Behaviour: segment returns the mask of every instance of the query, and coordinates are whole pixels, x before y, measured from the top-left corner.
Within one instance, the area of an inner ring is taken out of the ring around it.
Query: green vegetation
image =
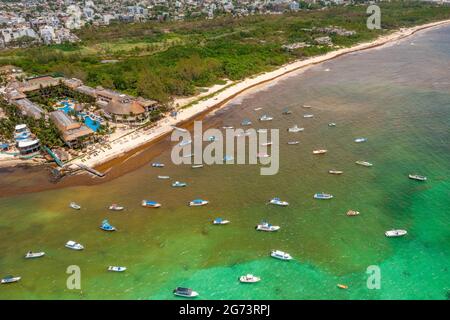
[[[50,147],[63,146],[63,142],[60,137],[59,131],[52,122],[47,121],[44,119],[36,120],[32,117],[24,116],[17,107],[5,103],[0,100],[0,107],[4,112],[7,118],[0,119],[0,137],[10,140],[13,139],[16,125],[21,123],[27,124],[28,128],[35,134],[42,144]]]
[[[116,24],[106,27],[98,27],[88,26],[78,32],[81,43],[12,50],[0,53],[0,64],[14,64],[33,74],[63,74],[68,77],[77,77],[93,87],[99,85],[133,95],[139,95],[166,103],[174,96],[182,96],[195,94],[199,87],[209,86],[219,82],[226,78],[235,80],[272,69],[290,61],[324,53],[335,48],[329,47],[314,46],[288,51],[282,49],[282,45],[298,42],[314,43],[314,38],[326,35],[313,29],[319,27],[338,26],[348,30],[353,30],[357,33],[350,37],[331,35],[334,45],[345,47],[373,39],[392,30],[438,20],[448,19],[450,15],[450,7],[435,4],[406,1],[380,2],[382,13],[382,30],[367,30],[366,25],[366,5],[335,6],[322,10],[304,11],[282,15],[262,16],[256,15],[243,18],[234,18],[226,16],[211,20],[202,19],[179,22],[154,22],[131,24]],[[102,63],[103,60],[119,60],[115,63]]]

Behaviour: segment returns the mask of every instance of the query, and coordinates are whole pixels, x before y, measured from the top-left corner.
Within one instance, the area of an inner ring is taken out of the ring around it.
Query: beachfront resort
[[[1,156],[1,161],[10,163],[15,161],[19,165],[24,159],[39,164],[54,160],[58,165],[75,158],[90,150],[94,150],[100,147],[109,148],[108,142],[150,124],[159,117],[164,110],[157,101],[138,97],[137,98],[118,92],[100,87],[93,88],[85,85],[81,80],[58,77],[44,76],[26,78],[25,74],[19,68],[12,66],[4,66],[0,72],[8,80],[2,91],[2,111],[0,118],[9,120],[8,124],[2,125]]]

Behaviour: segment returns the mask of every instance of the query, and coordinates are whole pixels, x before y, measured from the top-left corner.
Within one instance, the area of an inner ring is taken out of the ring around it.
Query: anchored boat
[[[114,226],[110,225],[107,219],[106,219],[104,220],[103,220],[101,225],[100,228],[101,229],[105,231],[116,231],[116,228]]]
[[[189,206],[203,206],[208,204],[208,201],[200,199],[197,199],[193,200],[189,202]]]
[[[411,179],[421,181],[426,181],[427,179],[427,177],[425,176],[423,176],[415,174],[410,174],[407,176]]]
[[[116,266],[109,266],[108,269],[108,271],[119,272],[123,272],[127,270],[127,268],[126,267]]]
[[[179,287],[177,287],[177,288],[173,290],[173,294],[177,296],[191,298],[197,297],[199,294],[195,291],[189,288]]]
[[[398,229],[393,229],[395,230],[390,230],[385,232],[385,236],[388,237],[399,237],[404,236],[408,233],[407,232],[406,230]]]
[[[152,167],[159,168],[163,168],[165,165],[162,163],[152,163]]]
[[[230,223],[230,221],[228,220],[224,220],[221,218],[215,218],[217,219],[213,220],[213,224],[216,225],[224,225]]]
[[[201,164],[196,164],[198,165],[193,165],[190,167],[194,169],[198,168],[201,168],[205,165]]]
[[[145,207],[153,208],[157,208],[161,207],[161,204],[154,201],[147,200],[143,200],[142,202],[142,206]]]
[[[321,149],[317,150],[313,150],[313,154],[319,155],[317,154],[323,154],[327,153],[327,150],[325,149]]]
[[[242,126],[249,126],[253,123],[248,119],[244,119],[241,123]]]
[[[315,195],[314,193],[314,198],[317,199],[325,200],[330,199],[334,198],[333,197],[333,195],[325,193],[316,193]]]
[[[269,121],[273,120],[273,117],[271,117],[267,115],[264,115],[258,120],[263,121]]]
[[[73,250],[83,250],[84,248],[85,247],[80,244],[74,241],[70,240],[65,244],[65,247]]]
[[[7,284],[17,282],[22,278],[20,277],[15,277],[11,275],[9,275],[5,277],[0,280],[0,283],[3,284]]]
[[[331,174],[339,175],[344,173],[342,172],[344,171],[337,170],[333,170],[334,169],[327,171]]]
[[[255,283],[260,281],[261,280],[260,277],[257,277],[251,274],[246,274],[248,275],[244,275],[239,278],[239,281],[243,283]]]
[[[349,216],[356,216],[360,214],[360,212],[358,211],[352,210],[348,210],[350,211],[347,211],[346,215]]]
[[[336,123],[329,123],[328,126],[331,127],[335,127],[336,125]]]
[[[299,125],[295,125],[292,127],[288,128],[288,132],[296,133],[299,132],[304,131],[304,128],[301,128],[297,126]]]
[[[290,145],[296,145],[300,143],[299,141],[288,141],[287,144]]]
[[[183,187],[187,186],[187,183],[183,182],[175,181],[176,182],[172,183],[172,187]]]
[[[124,210],[124,207],[122,206],[117,205],[119,204],[113,204],[109,206],[109,210],[114,211],[120,211]]]
[[[276,226],[272,225],[265,221],[262,222],[256,226],[256,230],[258,231],[262,231],[271,232],[278,231],[280,228],[280,226]]]
[[[369,162],[365,161],[356,161],[355,163],[359,165],[369,167],[373,166],[373,164]]]
[[[170,176],[162,175],[158,175],[157,178],[160,179],[165,180],[170,179]]]
[[[271,257],[282,260],[291,260],[293,259],[290,254],[287,253],[279,250],[272,250],[270,256],[271,254]]]
[[[285,201],[281,201],[280,198],[276,197],[276,198],[271,199],[269,203],[272,204],[280,206],[288,206],[289,204],[289,203]]]
[[[45,254],[45,252],[34,252],[30,251],[26,253],[25,258],[29,259],[32,258],[36,258],[43,257]]]
[[[312,118],[315,116],[312,114],[304,114],[303,117],[306,118]]]
[[[354,142],[359,143],[365,142],[369,139],[365,138],[356,138],[354,141]]]
[[[82,207],[74,202],[71,202],[69,205],[69,207],[75,210],[80,210],[81,208]]]

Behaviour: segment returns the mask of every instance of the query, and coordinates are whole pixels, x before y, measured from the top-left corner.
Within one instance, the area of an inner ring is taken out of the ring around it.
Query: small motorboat
[[[213,142],[217,140],[218,139],[214,136],[210,136],[206,139],[210,142]]]
[[[193,165],[190,167],[194,169],[198,168],[201,168],[205,165],[201,164],[196,164],[198,165]]]
[[[208,201],[200,199],[197,199],[193,200],[189,202],[189,206],[203,206],[208,204]]]
[[[170,179],[170,176],[162,175],[158,175],[157,178],[160,179],[165,180]]]
[[[287,144],[290,145],[296,145],[300,143],[299,141],[288,141]]]
[[[349,216],[356,216],[360,214],[360,212],[358,211],[352,210],[348,210],[350,211],[347,211],[346,215]]]
[[[83,250],[84,248],[85,247],[81,245],[81,244],[71,240],[69,240],[65,245],[65,247],[70,249],[77,250]]]
[[[156,208],[162,207],[161,206],[161,204],[154,201],[147,200],[143,200],[141,204],[142,204],[143,207]]]
[[[427,179],[427,177],[425,176],[423,176],[415,174],[410,174],[407,176],[411,179],[421,181],[426,181]]]
[[[305,114],[304,113],[303,118],[312,118],[315,116],[312,114]]]
[[[272,225],[265,221],[262,222],[256,226],[256,230],[258,231],[262,231],[271,232],[278,231],[280,228],[280,226],[276,226]]]
[[[362,166],[369,167],[373,166],[373,164],[369,162],[363,161],[356,161],[355,163]]]
[[[5,277],[0,280],[0,283],[3,284],[7,284],[17,282],[22,278],[20,277],[15,277],[11,275],[9,275]]]
[[[315,199],[325,200],[332,199],[333,197],[333,195],[325,193],[318,193],[314,194],[314,196]]]
[[[163,168],[165,165],[162,163],[152,163],[152,167],[159,168]]]
[[[331,170],[328,171],[329,175],[330,174],[338,175],[343,174],[343,171],[331,169]]]
[[[272,199],[268,202],[271,204],[277,205],[280,206],[288,206],[289,204],[289,203],[285,201],[281,201],[280,198],[277,197]]]
[[[253,123],[248,119],[244,119],[241,123],[242,126],[249,126]]]
[[[269,121],[273,120],[273,117],[271,117],[267,115],[264,115],[258,119],[261,121]]]
[[[408,233],[407,232],[406,230],[398,229],[395,229],[387,231],[385,233],[386,238],[387,237],[399,237],[404,236]]]
[[[69,205],[69,207],[75,210],[80,210],[81,208],[82,207],[74,202],[71,202]]]
[[[185,140],[187,141],[183,141],[178,144],[178,145],[182,147],[188,145],[192,143],[192,140]]]
[[[117,205],[119,204],[114,204],[110,205],[108,209],[112,211],[123,211],[124,209],[124,207],[122,206]]]
[[[191,298],[197,297],[199,294],[195,291],[189,288],[177,287],[177,288],[173,290],[173,294],[177,296]]]
[[[299,132],[304,131],[304,128],[301,128],[297,126],[299,125],[295,125],[292,127],[288,128],[288,132],[295,133]]]
[[[330,127],[335,127],[336,125],[336,123],[332,123],[334,122],[330,123],[327,125]]]
[[[341,289],[348,289],[348,286],[343,284],[337,284],[337,287]]]
[[[323,154],[327,153],[327,150],[325,149],[319,149],[317,150],[313,150],[313,154],[320,155],[318,154]]]
[[[270,256],[271,254],[271,257],[282,260],[292,260],[292,259],[291,255],[285,252],[278,250],[272,250]]]
[[[109,266],[108,269],[108,271],[119,272],[123,272],[127,270],[127,268],[126,267],[116,266]]]
[[[34,252],[30,251],[26,253],[25,258],[29,259],[33,258],[37,258],[42,257],[45,255],[45,252]]]
[[[107,219],[106,219],[104,220],[103,220],[101,225],[100,228],[101,229],[105,231],[116,231],[116,228],[114,226],[110,225]]]
[[[301,107],[309,109],[313,107],[309,105],[304,105]]]
[[[254,111],[258,111],[262,109],[262,107],[257,107],[259,108],[254,108]]]
[[[355,141],[353,142],[360,143],[365,142],[369,139],[365,138],[357,138],[353,140]]]
[[[187,183],[178,181],[174,181],[176,182],[172,183],[172,187],[186,187],[187,185]]]
[[[224,126],[221,128],[226,129],[232,129],[235,127],[231,126]]]
[[[266,153],[261,153],[263,152],[257,154],[258,159],[259,158],[266,158],[270,157],[270,155]]]
[[[266,129],[257,129],[257,133],[266,133],[269,131]]]
[[[241,283],[255,283],[260,281],[261,280],[260,277],[257,277],[251,274],[246,274],[248,275],[244,275],[238,278]]]
[[[213,224],[216,225],[223,225],[228,224],[231,222],[228,220],[224,220],[221,218],[217,218],[213,220]]]
[[[292,111],[287,108],[285,108],[284,110],[283,108],[282,114],[284,115],[288,115],[292,114]]]

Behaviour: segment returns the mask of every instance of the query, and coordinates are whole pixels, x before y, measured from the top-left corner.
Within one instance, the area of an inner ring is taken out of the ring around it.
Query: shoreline
[[[95,146],[95,150],[90,151],[80,157],[68,161],[65,166],[72,167],[81,164],[94,168],[100,167],[104,170],[111,168],[116,160],[125,157],[129,157],[163,139],[173,130],[173,126],[184,126],[188,125],[198,118],[208,114],[212,111],[224,106],[233,99],[255,88],[297,72],[306,70],[321,63],[349,54],[372,49],[404,39],[418,32],[450,23],[450,19],[407,28],[402,28],[389,34],[381,36],[369,42],[360,43],[348,48],[343,48],[303,60],[297,60],[281,66],[275,70],[252,76],[232,83],[228,82],[222,86],[215,86],[216,90],[210,88],[209,94],[202,94],[192,97],[177,99],[186,103],[178,106],[179,110],[176,118],[167,116],[150,127],[134,129],[108,142],[109,148],[104,148],[100,145]],[[0,167],[4,167],[1,162]]]

